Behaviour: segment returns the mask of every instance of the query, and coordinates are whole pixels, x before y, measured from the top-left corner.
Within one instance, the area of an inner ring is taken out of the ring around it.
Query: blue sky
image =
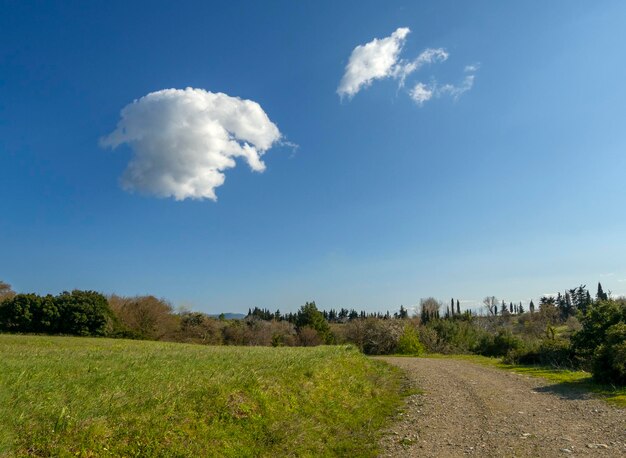
[[[294,310],[309,299],[321,306],[385,310],[418,303],[420,297],[459,298],[468,306],[489,294],[510,301],[525,301],[583,283],[595,290],[596,281],[616,294],[626,294],[626,84],[626,5],[622,2],[347,2],[24,2],[0,1],[0,244],[0,277],[21,292],[55,293],[76,288],[128,295],[153,294],[205,312],[242,311],[254,306]],[[104,149],[99,141],[115,130],[124,107],[147,94],[165,89],[189,87],[235,97],[256,102],[283,136],[262,157],[266,170],[257,173],[240,157],[236,167],[224,170],[225,184],[214,188],[218,200],[154,196],[138,185],[133,193],[119,183],[136,150],[129,144]],[[397,77],[378,78],[349,98],[336,93],[355,47],[389,36],[400,27],[410,28],[397,59],[409,62],[427,49],[445,49],[447,60],[427,64],[408,76],[403,89]],[[443,92],[418,106],[408,93],[419,82],[436,92],[447,83],[460,88],[468,65],[476,66],[472,87],[456,97]]]

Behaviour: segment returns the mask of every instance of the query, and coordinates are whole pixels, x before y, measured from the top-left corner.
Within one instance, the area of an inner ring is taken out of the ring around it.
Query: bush
[[[580,317],[581,330],[575,333],[572,337],[572,343],[577,354],[584,358],[591,358],[597,348],[605,342],[608,329],[615,324],[626,322],[626,302],[609,300],[595,303],[589,307],[586,314]]]
[[[140,339],[157,340],[166,340],[174,334],[181,326],[178,319],[172,312],[172,306],[167,301],[151,296],[123,297],[113,295],[108,298],[108,303],[110,307],[126,333]]]
[[[509,351],[503,361],[508,364],[522,364],[551,366],[557,368],[572,368],[576,366],[573,350],[567,340],[559,339],[545,339],[537,344],[527,344],[514,350]]]
[[[506,356],[509,352],[522,350],[525,346],[525,342],[520,338],[514,335],[508,330],[499,330],[495,335],[489,334],[483,334],[479,340],[477,346],[472,349],[473,352],[484,356],[493,356],[495,357]]]
[[[413,355],[418,356],[424,353],[424,347],[420,341],[419,336],[417,331],[414,327],[410,325],[406,325],[402,334],[399,339],[397,344],[396,351],[398,354],[409,355]]]
[[[436,320],[428,323],[427,327],[433,329],[437,333],[438,341],[436,345],[440,347],[436,352],[445,353],[467,353],[477,346],[480,341],[488,332],[477,327],[473,321],[469,320]]]
[[[626,384],[626,378],[625,373],[626,357],[626,300],[607,300],[597,302],[591,305],[585,314],[580,317],[581,329],[572,336],[573,349],[585,368],[590,369],[595,379],[607,383]]]
[[[299,329],[298,334],[297,340],[299,345],[304,347],[317,346],[323,344],[324,340],[317,330],[309,326],[305,326]]]
[[[592,371],[594,379],[599,382],[623,385],[626,384],[626,323],[620,323],[610,327],[607,331],[606,335],[605,342],[598,347],[593,356]]]
[[[377,355],[384,354],[391,354],[395,352],[404,329],[404,325],[403,320],[382,320],[375,318],[361,319],[353,320],[346,324],[345,337],[347,341],[354,344],[363,352],[367,354]]]
[[[317,335],[322,339],[323,343],[330,344],[334,344],[334,337],[330,330],[329,325],[324,316],[317,308],[315,302],[307,303],[301,307],[296,316],[296,326],[300,335],[301,330],[308,327],[316,331]],[[305,331],[309,338],[311,335],[310,331]]]

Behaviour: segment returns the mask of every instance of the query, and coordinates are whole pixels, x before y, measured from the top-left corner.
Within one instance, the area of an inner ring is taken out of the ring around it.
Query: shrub
[[[400,354],[407,355],[414,355],[418,356],[424,353],[424,347],[420,341],[418,332],[414,327],[410,325],[406,325],[403,332],[398,341],[396,352]]]
[[[419,336],[420,340],[424,347],[426,352],[431,353],[449,353],[449,346],[444,340],[440,338],[437,332],[431,327],[425,326],[421,326],[419,332]]]
[[[439,342],[437,346],[441,347],[436,351],[443,353],[467,353],[477,346],[480,341],[487,333],[485,330],[478,328],[472,320],[436,320],[428,323],[427,327],[433,329],[437,334]]]
[[[569,341],[562,339],[544,339],[544,340],[534,344],[527,343],[523,346],[508,352],[503,361],[509,364],[522,364],[552,366],[558,368],[572,368],[576,366],[575,361],[574,354]]]
[[[304,326],[299,330],[298,335],[298,342],[300,346],[306,346],[304,347],[321,345],[324,341],[317,331],[313,328],[308,326]]]
[[[374,318],[368,318],[353,320],[346,324],[345,335],[347,341],[354,344],[364,353],[377,355],[395,353],[399,340],[404,328],[404,324],[402,320],[382,320]]]
[[[211,345],[218,345],[222,343],[222,339],[221,322],[203,313],[195,312],[185,312],[180,314],[180,329],[177,336],[178,341],[204,344]]]
[[[608,380],[614,378],[615,365],[619,366],[620,344],[624,342],[623,336],[618,325],[626,325],[626,301],[620,300],[608,300],[594,303],[588,308],[586,313],[580,316],[581,329],[572,336],[573,349],[585,368],[590,369],[595,378]],[[609,344],[609,334],[612,340]],[[618,379],[620,375],[615,375]],[[622,341],[619,341],[621,335]]]
[[[177,319],[172,312],[172,306],[167,301],[150,296],[122,297],[114,295],[108,298],[108,303],[122,326],[129,334],[141,339],[160,340],[170,337],[181,327]]]
[[[495,335],[489,334],[483,334],[480,338],[476,347],[471,350],[474,352],[486,356],[493,356],[497,357],[506,355],[512,351],[519,351],[524,348],[525,344],[522,339],[514,335],[508,330],[499,330]]]
[[[330,330],[329,325],[324,316],[317,308],[315,302],[307,303],[301,307],[296,316],[296,324],[299,333],[304,328],[308,327],[314,329],[323,341],[323,343],[330,344],[334,343],[334,337]]]
[[[625,385],[626,383],[626,323],[618,323],[608,328],[604,343],[597,348],[594,354],[592,364],[592,370],[593,376],[598,382]]]
[[[626,304],[610,300],[596,303],[589,307],[586,314],[581,316],[580,320],[582,328],[572,336],[572,340],[576,351],[583,356],[589,356],[604,342],[608,328],[620,322],[626,322]]]

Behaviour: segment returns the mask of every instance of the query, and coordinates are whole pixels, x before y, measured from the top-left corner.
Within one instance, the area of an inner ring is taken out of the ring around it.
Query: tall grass
[[[332,455],[367,456],[375,454],[377,432],[400,401],[400,375],[387,365],[367,359],[351,347],[283,348],[237,347],[212,347],[154,342],[83,338],[0,335],[0,455],[75,456],[320,456]]]

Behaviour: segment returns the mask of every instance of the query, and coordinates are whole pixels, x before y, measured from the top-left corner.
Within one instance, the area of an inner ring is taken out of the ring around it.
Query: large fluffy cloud
[[[357,46],[352,52],[345,70],[344,75],[336,92],[342,97],[351,97],[358,93],[361,88],[369,86],[373,80],[390,76],[397,71],[395,67],[398,61],[399,54],[404,44],[406,37],[410,31],[409,28],[398,28],[391,36],[381,39],[375,39],[366,44]]]
[[[235,166],[237,157],[243,158],[254,171],[261,172],[266,168],[261,158],[265,152],[281,139],[281,134],[258,103],[219,93],[214,93],[200,89],[167,89],[151,93],[133,102],[122,109],[121,118],[115,130],[101,140],[101,146],[114,148],[125,143],[130,146],[134,154],[121,179],[122,188],[163,197],[173,197],[177,200],[192,199],[216,199],[215,189],[225,183],[224,171]]]

